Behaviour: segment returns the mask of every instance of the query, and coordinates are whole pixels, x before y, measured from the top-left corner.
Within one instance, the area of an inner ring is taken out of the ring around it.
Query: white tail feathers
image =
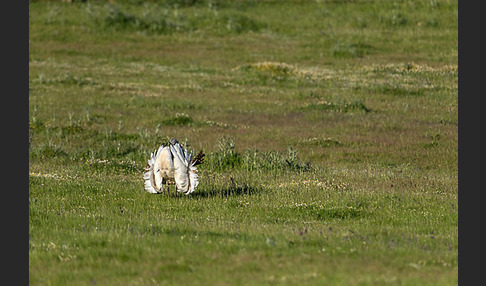
[[[154,175],[154,168],[157,151],[153,152],[155,153],[151,153],[151,158],[148,160],[143,177],[145,181],[145,190],[150,193],[158,193],[160,189],[157,187],[156,182]]]
[[[174,177],[176,185],[177,191],[187,194],[194,192],[195,188],[198,184],[197,167],[190,165],[192,157],[192,154],[188,151],[182,148],[178,142],[174,144],[169,144],[171,152],[174,156]]]
[[[190,166],[189,169],[190,188],[189,192],[187,194],[191,193],[195,191],[195,189],[199,183],[198,180],[197,167],[193,166]]]
[[[175,183],[177,191],[186,194],[186,195],[194,192],[199,182],[198,181],[197,167],[195,166],[196,162],[192,162],[192,153],[182,147],[177,140],[173,138],[169,142],[168,146],[161,145],[158,150],[153,153],[148,161],[143,177],[145,182],[145,190],[150,193],[161,193],[163,189],[163,183]],[[199,161],[199,164],[203,161]],[[204,156],[201,151],[202,156]]]

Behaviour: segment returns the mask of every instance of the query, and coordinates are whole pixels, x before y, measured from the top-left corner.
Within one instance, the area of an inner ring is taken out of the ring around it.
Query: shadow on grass
[[[234,185],[228,186],[209,186],[203,190],[202,188],[191,194],[192,197],[199,198],[225,197],[239,196],[246,195],[251,195],[256,194],[260,190],[255,187],[245,184],[241,186]]]
[[[172,184],[168,194],[166,187],[162,192],[155,194],[162,196],[168,196],[171,198],[179,198],[183,197],[194,198],[202,198],[227,197],[247,195],[251,195],[255,194],[261,190],[254,187],[244,184],[246,185],[240,186],[208,186],[205,188],[199,188],[194,192],[186,196],[180,193],[175,194],[174,187]]]

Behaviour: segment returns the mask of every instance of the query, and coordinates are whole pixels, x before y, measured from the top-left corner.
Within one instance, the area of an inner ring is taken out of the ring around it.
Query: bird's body
[[[176,139],[172,138],[166,146],[163,144],[153,153],[148,161],[144,174],[145,186],[145,190],[150,193],[161,193],[163,190],[163,184],[170,185],[175,184],[175,191],[187,194],[194,192],[198,184],[197,165],[202,163],[204,155],[201,150],[193,159],[192,153],[182,147]]]

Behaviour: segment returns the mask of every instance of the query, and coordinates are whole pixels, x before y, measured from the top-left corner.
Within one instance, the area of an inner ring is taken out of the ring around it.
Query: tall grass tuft
[[[243,163],[242,157],[235,149],[234,139],[226,136],[222,136],[218,142],[218,150],[208,155],[205,164],[208,165],[211,170],[216,171],[222,171],[239,167]]]
[[[232,12],[233,13],[228,13],[221,16],[217,18],[217,22],[220,26],[225,28],[229,32],[233,32],[238,34],[246,32],[257,32],[261,30],[265,25],[254,20],[247,16],[246,15]]]
[[[162,121],[162,124],[167,125],[179,126],[188,125],[193,125],[195,122],[192,117],[184,113],[177,113],[176,115],[168,118]]]
[[[212,171],[222,171],[230,169],[237,169],[251,172],[274,171],[280,171],[284,170],[291,171],[300,171],[304,172],[312,170],[309,162],[302,161],[298,156],[298,150],[292,147],[288,148],[286,153],[283,154],[280,152],[273,151],[261,152],[257,149],[249,149],[243,154],[241,154],[235,150],[235,144],[234,139],[226,136],[223,136],[218,143],[219,150],[208,155],[207,164]]]
[[[190,28],[183,15],[177,11],[166,9],[148,9],[141,15],[132,14],[121,10],[119,6],[113,5],[109,5],[107,14],[104,18],[104,23],[106,27],[113,27],[117,29],[130,29],[140,31],[152,32],[162,34],[172,33],[178,31],[185,31]]]
[[[316,103],[312,103],[308,104],[301,108],[303,110],[317,110],[328,111],[341,112],[345,113],[355,111],[361,111],[367,113],[373,111],[365,105],[362,100],[355,100],[352,102],[348,102],[345,100],[337,103],[325,101],[320,101]]]
[[[136,11],[130,12],[126,11],[120,6],[115,4],[107,5],[101,13],[94,11],[91,7],[90,13],[95,22],[101,22],[104,28],[112,28],[116,30],[128,30],[146,32],[158,34],[170,34],[180,32],[189,32],[199,30],[206,30],[215,32],[219,34],[239,34],[249,32],[258,32],[267,26],[264,23],[258,22],[251,17],[234,10],[214,11],[205,7],[199,7],[196,13],[189,8],[184,10],[184,7],[194,6],[195,1],[170,1],[165,3],[144,3],[142,11]]]

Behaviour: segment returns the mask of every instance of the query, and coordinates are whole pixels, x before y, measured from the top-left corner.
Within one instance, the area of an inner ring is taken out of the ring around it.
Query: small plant
[[[226,14],[220,17],[217,21],[218,22],[225,27],[227,31],[236,33],[240,34],[246,32],[258,32],[264,25],[255,21],[247,16],[242,14],[232,13],[230,14]]]
[[[439,142],[441,138],[441,132],[439,131],[433,131],[429,130],[427,133],[427,136],[430,140],[430,142],[423,145],[425,147],[435,147],[439,145]]]
[[[55,24],[58,16],[60,15],[62,11],[61,10],[59,6],[55,6],[49,10],[48,16],[46,20],[44,21],[48,24]]]
[[[372,47],[370,45],[361,43],[338,43],[333,47],[332,54],[335,58],[360,58],[367,54]]]
[[[393,11],[391,16],[381,16],[379,21],[389,26],[395,26],[393,27],[403,26],[407,25],[409,22],[408,18],[403,15],[402,13],[395,11]]]
[[[160,9],[160,7],[147,4],[145,12],[141,15],[132,14],[122,11],[117,5],[108,5],[108,12],[103,21],[106,27],[112,27],[118,29],[130,29],[138,31],[143,31],[161,34],[166,34],[179,31],[184,31],[189,30],[189,28],[182,13],[176,9],[172,10],[168,9]]]
[[[253,64],[242,66],[235,68],[238,70],[242,70],[255,73],[263,79],[269,78],[273,80],[283,81],[292,76],[296,76],[296,69],[292,66],[288,64],[284,63],[274,62],[259,62]]]
[[[192,125],[196,122],[190,116],[184,113],[177,113],[175,116],[168,118],[162,121],[162,124],[165,125],[181,126],[186,125]]]
[[[361,100],[356,100],[350,103],[345,100],[339,103],[335,103],[326,101],[320,101],[316,103],[308,104],[300,109],[307,110],[317,110],[330,111],[341,112],[345,113],[353,111],[362,111],[366,113],[372,112]]]
[[[33,116],[29,118],[29,130],[33,132],[36,132],[44,130],[46,128],[43,120],[39,119],[35,116]]]
[[[242,161],[241,155],[235,150],[235,146],[234,139],[226,136],[222,136],[218,142],[218,146],[219,150],[215,152],[206,157],[209,159],[207,165],[211,166],[212,170],[226,170],[226,169],[239,167],[241,165]]]
[[[54,143],[53,140],[50,140],[45,143],[41,143],[38,147],[34,147],[29,150],[29,157],[40,159],[53,158],[61,156],[66,156],[67,154],[63,149],[61,145],[57,144]]]
[[[341,142],[332,138],[327,138],[323,139],[321,138],[314,137],[310,138],[307,138],[301,141],[302,143],[315,146],[324,147],[336,147],[343,146],[345,145]]]

